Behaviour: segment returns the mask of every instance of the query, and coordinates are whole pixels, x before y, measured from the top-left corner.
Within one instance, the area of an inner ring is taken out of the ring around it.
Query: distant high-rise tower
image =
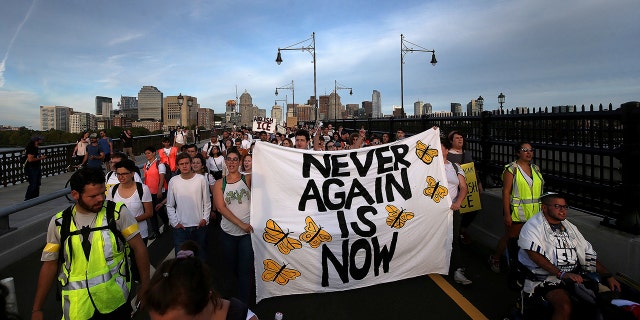
[[[372,117],[372,105],[373,105],[372,101],[363,101],[362,104],[362,109],[364,109],[365,116],[366,118],[371,117]]]
[[[422,106],[423,113],[428,115],[433,113],[433,108],[431,104],[432,103],[424,103],[423,108]]]
[[[162,108],[163,110],[163,93],[155,87],[151,86],[143,86],[138,94],[138,119],[153,119],[159,121],[163,120]]]
[[[452,101],[451,106],[451,111],[454,115],[458,115],[462,114],[463,110],[461,104],[459,103],[453,103]]]
[[[239,110],[241,117],[240,124],[244,126],[248,126],[252,125],[254,116],[252,98],[250,94],[246,90],[240,97],[239,106]]]
[[[74,111],[71,108],[62,106],[40,106],[40,122],[42,131],[47,131],[51,129],[59,130],[67,132],[70,132],[69,120],[69,116]]]
[[[278,105],[274,105],[272,108],[271,113],[271,117],[274,120],[275,124],[283,124],[283,110],[282,106]]]
[[[473,99],[467,104],[467,114],[470,115],[476,115],[482,112],[482,104],[481,100]]]
[[[374,118],[382,118],[383,116],[381,109],[381,95],[379,91],[375,90],[373,90],[372,99],[372,112],[371,117]]]
[[[131,119],[138,119],[138,101],[137,97],[121,96],[120,101],[118,105],[120,110],[119,109],[119,114],[124,117]]]
[[[96,96],[95,101],[96,113],[94,114],[98,117],[104,117],[106,118],[110,117],[112,109],[113,109],[112,98],[108,97]]]
[[[420,116],[423,114],[423,110],[422,105],[423,107],[423,102],[421,101],[418,101],[414,102],[414,116]]]

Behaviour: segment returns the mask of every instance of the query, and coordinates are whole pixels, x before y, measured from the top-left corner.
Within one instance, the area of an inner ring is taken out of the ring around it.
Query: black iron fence
[[[418,118],[388,119],[339,120],[335,125],[354,130],[364,127],[368,132],[395,134],[396,130],[402,129],[409,134],[423,131],[437,125],[443,134],[456,129],[465,135],[466,149],[472,152],[484,187],[500,186],[503,166],[515,159],[514,145],[520,141],[529,141],[536,151],[534,161],[541,168],[545,181],[545,191],[562,192],[573,207],[604,218],[603,224],[640,235],[640,216],[637,202],[640,198],[640,169],[634,167],[640,159],[640,102],[628,102],[615,109],[611,107],[582,108],[573,112],[552,113],[547,108],[510,114],[496,114],[489,112],[471,116],[431,115]]]
[[[48,157],[41,163],[43,177],[58,175],[69,170],[74,164],[72,156],[75,147],[75,143],[69,144],[49,145],[40,147],[40,152]],[[0,151],[0,187],[5,187],[26,181],[26,177],[23,172],[23,163],[21,163],[21,155],[24,148],[17,148]],[[137,155],[143,153],[144,149],[149,146],[162,147],[161,141],[164,136],[161,134],[157,135],[151,135],[134,137],[133,149],[133,153]],[[122,151],[123,147],[120,139],[113,139],[113,149],[116,151]],[[204,140],[209,139],[211,131],[200,131],[200,139]]]

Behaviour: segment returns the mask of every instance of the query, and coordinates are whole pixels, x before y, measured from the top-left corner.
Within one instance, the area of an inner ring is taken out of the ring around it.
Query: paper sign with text
[[[273,118],[254,117],[252,131],[257,132],[265,131],[266,132],[271,133],[275,133],[276,128],[276,124],[274,123]]]
[[[475,211],[482,209],[480,198],[479,185],[475,168],[474,163],[468,163],[460,165],[460,166],[464,172],[468,188],[468,192],[465,200],[461,204],[460,212],[463,213]]]
[[[347,290],[434,273],[448,273],[452,236],[452,215],[440,146],[439,129],[430,130],[393,143],[353,150],[322,152],[281,147],[273,144],[258,142],[254,148],[251,200],[251,222],[255,232],[251,234],[255,260],[257,301],[274,296]]]

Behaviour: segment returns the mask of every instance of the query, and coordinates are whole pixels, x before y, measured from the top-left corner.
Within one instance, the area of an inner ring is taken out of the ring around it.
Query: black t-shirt
[[[39,149],[38,147],[34,145],[30,145],[25,148],[25,153],[28,157],[29,153],[35,157],[39,157]],[[41,164],[40,160],[36,161],[28,162],[27,161],[25,167],[36,168],[40,168]]]
[[[133,135],[131,135],[131,138],[127,137],[126,133],[123,132],[120,137],[123,143],[123,147],[126,148],[132,148],[133,146]]]

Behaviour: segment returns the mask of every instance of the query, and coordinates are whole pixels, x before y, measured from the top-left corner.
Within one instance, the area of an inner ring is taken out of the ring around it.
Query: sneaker
[[[492,255],[490,255],[488,261],[490,267],[492,271],[496,273],[500,273],[500,259],[495,257]]]
[[[454,281],[457,283],[464,285],[468,285],[472,284],[472,281],[467,278],[464,273],[464,269],[463,268],[459,268],[455,271],[454,276]]]

